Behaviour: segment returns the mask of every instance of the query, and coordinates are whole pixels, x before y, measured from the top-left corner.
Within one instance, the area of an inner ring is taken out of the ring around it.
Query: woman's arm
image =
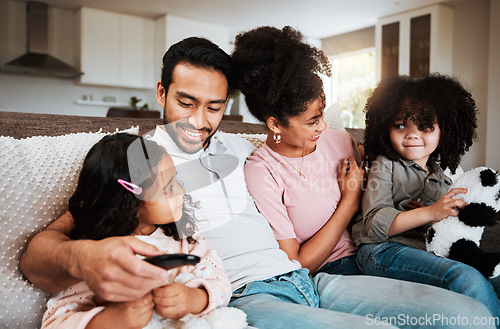
[[[341,200],[335,212],[325,225],[301,246],[295,237],[295,228],[289,216],[287,208],[283,202],[284,188],[285,184],[279,172],[274,172],[274,168],[261,158],[255,156],[245,164],[245,177],[248,189],[261,213],[270,223],[280,247],[287,254],[290,259],[299,261],[303,267],[308,268],[311,272],[315,272],[331,254],[349,223],[359,207],[361,196],[361,184],[363,176],[363,170],[358,167],[353,157],[348,158],[351,164],[347,175],[348,162],[344,163],[338,178],[341,192]],[[345,138],[346,149],[350,149],[352,154],[350,139]],[[296,200],[299,205],[302,200]]]
[[[152,289],[161,285],[164,280],[168,278],[167,271],[138,259],[135,254],[150,256],[161,254],[156,248],[131,236],[110,238],[98,241],[84,240],[70,240],[68,236],[72,226],[72,219],[71,214],[67,212],[48,227],[33,238],[21,258],[20,264],[23,274],[36,286],[49,293],[55,293],[64,289],[75,283],[83,280],[102,298],[112,301],[123,301],[134,300],[141,297]]]
[[[319,269],[319,268],[331,254],[353,217],[359,209],[362,192],[362,183],[364,172],[357,164],[354,157],[351,157],[342,164],[339,179],[339,184],[342,196],[341,200],[337,208],[325,225],[308,240],[301,245],[294,239],[278,240],[279,247],[287,253],[290,259],[294,259],[300,262],[303,267],[309,269],[312,274]]]

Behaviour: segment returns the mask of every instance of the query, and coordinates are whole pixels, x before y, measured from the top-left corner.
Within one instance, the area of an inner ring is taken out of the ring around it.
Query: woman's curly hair
[[[281,30],[273,27],[263,26],[237,35],[235,43],[235,49],[232,54],[232,61],[235,78],[235,86],[244,94],[246,103],[251,113],[259,120],[263,122],[272,115],[282,124],[287,126],[289,117],[297,116],[305,110],[308,103],[312,102],[322,95],[323,88],[322,81],[318,74],[323,74],[331,76],[331,65],[323,52],[314,47],[303,42],[301,33],[288,26]]]
[[[401,114],[403,121],[412,120],[419,129],[431,128],[437,122],[441,132],[439,143],[435,151],[431,154],[431,158],[439,163],[442,169],[449,168],[454,173],[460,162],[461,157],[470,147],[476,137],[477,119],[477,110],[475,102],[471,96],[456,79],[445,75],[431,73],[430,77],[414,78],[406,76],[394,76],[381,81],[368,100],[364,109],[366,116],[365,140],[364,145],[368,163],[372,162],[378,155],[383,155],[392,160],[399,160],[400,156],[392,147],[389,135],[389,128],[394,122],[396,115]]]
[[[131,183],[131,176],[130,171],[135,171],[134,174],[149,177],[139,186],[145,190],[153,184],[155,177],[151,177],[149,167],[144,163],[136,165],[135,168],[129,168],[127,153],[130,145],[139,139],[147,149],[149,161],[152,167],[157,166],[161,159],[168,154],[164,149],[153,141],[145,140],[136,135],[121,133],[105,136],[89,150],[83,163],[76,189],[69,201],[69,210],[73,218],[73,226],[69,237],[73,239],[87,239],[98,240],[114,236],[125,236],[133,234],[139,223],[138,216],[138,210],[144,201],[118,183],[119,178]],[[167,236],[172,236],[176,241],[186,237],[191,244],[197,241],[191,237],[196,231],[192,207],[197,206],[191,202],[190,196],[185,196],[183,214],[179,221],[162,225],[158,225]],[[137,173],[141,170],[145,173]]]

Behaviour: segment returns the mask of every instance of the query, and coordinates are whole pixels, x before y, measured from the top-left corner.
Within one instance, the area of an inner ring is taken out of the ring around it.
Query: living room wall
[[[115,106],[111,103],[104,105],[79,105],[74,102],[82,99],[84,95],[92,95],[93,101],[100,101],[106,96],[111,96],[116,98],[118,104],[122,103],[127,104],[131,97],[135,96],[147,103],[150,109],[161,110],[160,106],[156,102],[155,96],[153,90],[149,91],[118,88],[100,87],[93,87],[77,85],[70,80],[57,79],[53,78],[35,77],[0,73],[0,111],[61,114],[69,115],[92,116],[105,117],[109,106]]]
[[[500,131],[499,127],[500,123],[500,41],[500,12],[500,1],[494,0],[491,3],[490,14],[489,57],[488,84],[488,100],[487,104],[488,108],[486,121],[486,138],[487,142],[486,149],[486,165],[500,171],[500,155],[498,143],[500,140]]]
[[[479,110],[478,123],[478,138],[467,154],[463,157],[462,166],[467,169],[485,164],[486,158],[486,150],[488,143],[497,143],[498,139],[496,140],[487,139],[487,130],[488,112],[493,111],[488,105],[488,77],[490,68],[488,50],[490,46],[490,34],[493,34],[493,30],[490,31],[490,17],[500,17],[500,15],[494,16],[493,12],[490,14],[490,0],[471,0],[460,3],[453,7],[454,11],[453,55],[452,72],[467,88],[472,94]],[[491,164],[496,169],[500,169],[500,162],[495,165]]]
[[[480,110],[478,140],[462,161],[465,169],[485,164],[500,171],[500,153],[496,144],[500,139],[500,89],[500,64],[497,60],[500,56],[500,0],[467,0],[454,5],[453,62],[453,72],[472,92]],[[94,100],[101,100],[105,96],[112,96],[121,102],[127,102],[132,95],[143,99],[153,109],[160,109],[155,100],[154,90],[138,90],[121,88],[82,86],[70,80],[25,76],[0,73],[0,110],[7,111],[97,116],[105,116],[108,106],[86,106],[74,104],[76,100],[81,100],[84,95],[92,95]],[[0,65],[26,51],[24,20],[22,13],[25,3],[13,1],[0,1],[0,44],[4,45],[14,40],[14,48],[0,46]],[[63,45],[71,44],[74,31],[72,25],[74,12],[65,10],[52,8],[61,25],[51,27],[57,31],[58,42],[49,45],[53,54],[70,64],[74,64],[71,48]],[[14,26],[4,27],[5,22],[13,22]]]

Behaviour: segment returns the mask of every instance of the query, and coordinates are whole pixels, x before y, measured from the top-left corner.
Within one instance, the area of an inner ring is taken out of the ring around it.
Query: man
[[[317,275],[313,281],[298,262],[291,261],[279,247],[265,218],[258,213],[246,189],[243,171],[244,160],[253,152],[253,147],[247,142],[235,136],[216,132],[221,121],[227,99],[232,87],[230,57],[209,41],[198,38],[188,38],[172,46],[163,57],[162,81],[157,84],[157,101],[164,109],[165,127],[157,127],[152,138],[167,149],[177,165],[197,167],[196,180],[188,183],[187,190],[200,205],[195,214],[206,238],[219,253],[233,286],[234,298],[229,305],[245,310],[250,325],[260,328],[363,328],[378,324],[384,327],[393,327],[384,322],[390,321],[403,327],[447,327],[447,323],[440,323],[421,321],[427,317],[467,317],[469,321],[464,327],[474,327],[472,317],[486,317],[490,315],[483,305],[469,298],[438,288],[376,277]],[[136,258],[135,254],[150,256],[158,254],[157,250],[132,237],[119,237],[96,241],[70,241],[68,237],[72,220],[68,212],[32,240],[21,260],[21,268],[29,280],[46,291],[54,293],[78,281],[84,280],[100,297],[112,301],[123,301],[137,299],[154,288],[162,285],[167,272]],[[199,179],[208,179],[212,183],[195,185]]]

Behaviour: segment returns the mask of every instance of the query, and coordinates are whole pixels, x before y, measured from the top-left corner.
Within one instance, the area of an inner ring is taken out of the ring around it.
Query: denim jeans
[[[362,245],[358,253],[358,261],[360,268],[364,274],[386,277],[432,285],[450,290],[479,300],[487,307],[493,316],[500,317],[500,303],[498,297],[500,290],[500,277],[487,279],[478,271],[472,267],[460,262],[437,256],[426,251],[414,248],[395,242],[388,242]]]
[[[320,273],[311,280],[307,270],[301,269],[285,274],[276,276],[267,280],[252,282],[235,291],[229,306],[238,308],[244,311],[251,326],[261,329],[297,329],[350,328],[354,329],[367,328],[478,328],[473,322],[473,318],[488,318],[490,314],[484,305],[470,298],[442,289],[414,283],[377,277],[352,275],[346,276]],[[466,324],[462,326],[451,325],[451,321],[442,321],[442,319],[456,319],[458,315]],[[481,328],[494,328],[494,326],[486,324]]]
[[[315,275],[319,273],[337,274],[346,275],[356,275],[361,274],[360,270],[357,263],[357,255],[351,255],[339,259],[332,262],[329,262],[324,265],[318,270],[316,271]]]

